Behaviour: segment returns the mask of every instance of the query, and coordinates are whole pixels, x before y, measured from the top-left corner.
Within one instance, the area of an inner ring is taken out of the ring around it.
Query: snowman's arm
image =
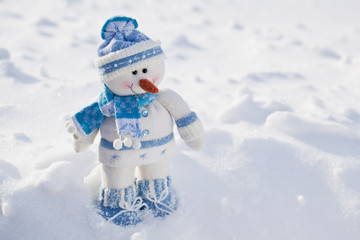
[[[201,149],[205,146],[204,131],[200,120],[195,113],[191,111],[191,110],[187,104],[182,98],[182,97],[175,92],[169,89],[164,90],[160,91],[158,98],[159,103],[166,108],[175,121],[180,135],[182,139],[186,142],[188,146],[194,149]]]
[[[76,118],[73,117],[71,121],[65,124],[67,128],[69,133],[72,133],[73,137],[73,142],[74,150],[77,152],[81,152],[85,150],[89,147],[89,145],[93,144],[94,140],[96,137],[99,131],[99,129],[97,129],[88,134],[86,134],[76,121]],[[90,102],[93,103],[97,101],[98,101],[99,96],[97,96]]]

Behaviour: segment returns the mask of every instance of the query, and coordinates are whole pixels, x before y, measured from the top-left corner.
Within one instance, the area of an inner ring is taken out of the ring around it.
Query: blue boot
[[[134,225],[142,221],[139,215],[139,209],[145,205],[140,197],[137,197],[137,194],[135,186],[131,186],[124,189],[119,190],[115,189],[108,189],[104,188],[100,191],[99,202],[99,214],[105,218],[106,220],[114,223],[118,225],[125,226]]]
[[[171,180],[169,176],[163,179],[147,180],[138,180],[139,196],[142,197],[143,201],[153,213],[155,217],[163,217],[170,214],[174,214],[177,208],[177,203],[175,195],[171,187]]]

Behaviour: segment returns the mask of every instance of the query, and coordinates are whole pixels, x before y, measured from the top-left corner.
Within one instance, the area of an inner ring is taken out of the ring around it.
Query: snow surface
[[[0,75],[2,92],[0,99],[0,239],[235,239],[294,239],[305,240],[360,239],[360,14],[360,2],[356,0],[281,0],[167,1],[163,0],[131,1],[60,0],[56,1],[35,0],[25,1],[0,0]],[[180,201],[179,215],[160,220],[149,217],[134,228],[122,228],[105,221],[95,213],[95,202],[99,180],[96,143],[85,153],[77,154],[73,152],[70,135],[65,131],[64,122],[102,90],[97,71],[93,63],[100,40],[100,28],[107,18],[117,14],[135,17],[139,23],[139,29],[154,39],[160,39],[168,58],[166,78],[160,87],[172,88],[181,94],[201,118],[206,130],[207,148],[201,152],[193,152],[176,136],[178,147],[173,159],[172,176]]]

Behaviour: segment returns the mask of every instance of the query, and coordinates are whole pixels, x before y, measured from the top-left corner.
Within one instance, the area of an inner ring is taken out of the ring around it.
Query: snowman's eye
[[[142,70],[143,73],[147,73],[148,70],[145,68],[143,69]]]
[[[137,70],[135,70],[131,72],[133,73],[131,74],[136,75],[137,74]]]

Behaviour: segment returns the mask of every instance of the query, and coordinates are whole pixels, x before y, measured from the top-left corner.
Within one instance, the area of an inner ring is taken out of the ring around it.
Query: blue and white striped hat
[[[95,64],[99,69],[100,78],[103,83],[110,81],[128,71],[131,71],[137,68],[142,64],[155,60],[163,60],[165,56],[160,46],[160,41],[154,41],[136,29],[138,25],[136,20],[128,17],[115,16],[107,20],[101,30],[101,36],[104,41],[98,48],[98,57],[95,62]]]

